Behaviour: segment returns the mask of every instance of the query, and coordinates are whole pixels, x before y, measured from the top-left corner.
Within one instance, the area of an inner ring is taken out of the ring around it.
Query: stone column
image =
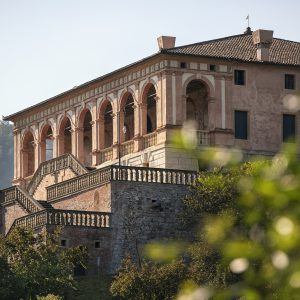
[[[20,160],[21,156],[20,141],[19,143],[20,135],[20,130],[18,129],[14,129],[13,133],[14,145],[14,175],[13,180],[17,180],[20,176],[21,172],[20,174],[21,161]]]
[[[99,119],[94,119],[96,120],[91,122],[92,128],[92,165],[95,166],[98,164],[98,160],[99,146],[98,142],[99,130]]]
[[[75,149],[76,156],[81,163],[84,163],[84,137],[83,139],[84,128],[82,127],[76,127],[74,131],[75,147],[76,151]]]
[[[54,157],[56,157],[60,156],[64,154],[64,136],[63,136],[59,134],[55,136],[56,152],[56,156]]]
[[[98,120],[98,127],[99,131],[98,136],[98,140],[99,150],[100,150],[104,149],[105,145],[104,140],[105,142],[105,133],[104,129],[105,120],[103,115],[101,115]]]
[[[120,124],[119,112],[118,112],[114,114],[113,115],[113,150],[113,159],[117,159],[118,158],[119,146],[119,140],[120,136],[119,131],[120,133],[119,127],[120,129]]]

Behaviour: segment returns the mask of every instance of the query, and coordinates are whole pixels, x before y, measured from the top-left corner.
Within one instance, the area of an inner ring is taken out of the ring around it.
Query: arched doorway
[[[186,102],[186,120],[191,121],[195,121],[197,131],[198,130],[208,130],[208,91],[206,85],[202,81],[198,80],[193,80],[187,85],[186,92],[187,99]]]
[[[48,124],[44,126],[41,133],[41,162],[52,159],[53,157],[53,134],[52,127]]]
[[[72,131],[70,119],[68,117],[64,117],[62,121],[61,122],[59,133],[59,142],[58,140],[59,146],[58,145],[59,150],[59,155],[67,154],[72,153],[72,136],[71,131]]]
[[[25,177],[29,176],[33,174],[35,169],[35,145],[34,138],[33,134],[29,131],[25,134],[23,141],[22,150],[22,157],[23,177]]]

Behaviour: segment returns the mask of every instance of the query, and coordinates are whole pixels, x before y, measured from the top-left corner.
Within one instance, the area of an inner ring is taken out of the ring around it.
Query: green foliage
[[[37,296],[37,300],[63,300],[63,299],[62,297],[51,294],[49,294],[45,296]]]
[[[111,285],[111,291],[114,296],[118,296],[122,299],[143,300],[148,300],[173,299],[179,290],[179,286],[186,275],[186,265],[181,261],[171,262],[173,263],[160,264],[143,261],[140,267],[136,266],[128,256],[124,260],[120,271]]]
[[[17,292],[25,299],[36,299],[37,295],[42,296],[49,294],[53,294],[62,296],[66,293],[68,289],[73,288],[75,282],[72,276],[74,265],[79,263],[84,264],[86,257],[86,251],[83,247],[69,248],[62,251],[57,243],[58,233],[53,235],[47,234],[35,234],[31,231],[16,227],[6,238],[2,237],[0,240],[0,255],[5,263],[1,269],[1,274],[8,268],[11,275],[15,279],[16,285],[13,284],[9,290],[13,295]],[[0,285],[0,293],[7,288],[5,285]]]

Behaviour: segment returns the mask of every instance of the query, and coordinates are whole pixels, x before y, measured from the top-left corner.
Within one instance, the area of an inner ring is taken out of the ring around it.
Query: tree
[[[181,252],[181,256],[189,256],[185,264],[187,271],[182,274],[182,281],[178,299],[185,299],[186,294],[189,298],[204,299],[241,299],[245,300],[274,299],[299,299],[300,289],[300,182],[300,159],[295,145],[290,145],[268,162],[260,160],[242,165],[238,164],[241,156],[237,151],[232,152],[227,149],[208,150],[199,152],[189,144],[189,133],[185,133],[177,141],[179,146],[187,148],[188,153],[200,160],[205,160],[205,164],[217,169],[209,173],[202,174],[193,188],[190,195],[185,201],[186,206],[183,212],[182,217],[186,225],[195,230],[195,241],[186,245],[186,250]],[[152,251],[156,253],[163,253],[167,251],[166,245],[161,244],[162,251]],[[137,269],[135,277],[143,276],[142,271]],[[159,270],[154,270],[152,275],[159,278]],[[150,255],[153,259],[158,257],[149,251]],[[134,286],[143,290],[143,284]],[[126,269],[122,269],[123,278],[126,274]],[[170,244],[168,248],[172,249],[174,245]],[[129,292],[132,286],[128,285]],[[174,264],[176,260],[168,263]]]
[[[87,253],[85,248],[79,247],[62,250],[57,244],[58,233],[54,234],[36,234],[32,231],[17,227],[6,237],[1,237],[0,242],[0,256],[2,259],[1,270],[1,274],[9,274],[13,278],[15,283],[7,286],[4,282],[0,281],[0,293],[8,289],[7,294],[12,296],[4,299],[20,299],[20,297],[26,299],[36,299],[37,295],[42,296],[49,294],[53,294],[63,296],[70,288],[74,288],[75,284],[72,274],[75,263],[84,265]]]

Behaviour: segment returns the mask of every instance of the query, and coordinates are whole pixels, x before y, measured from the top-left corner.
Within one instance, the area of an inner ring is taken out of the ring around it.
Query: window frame
[[[234,69],[234,85],[237,86],[246,86],[246,70],[242,69]],[[243,74],[243,84],[238,83],[237,77],[238,79],[237,72],[242,72]]]
[[[249,130],[249,111],[245,110],[235,109],[234,112],[234,138],[238,140],[249,140],[250,135]],[[237,132],[236,128],[237,126],[236,121],[237,123],[236,113],[238,112],[245,113],[246,115],[246,138],[240,137],[237,136]]]
[[[296,75],[291,73],[285,73],[284,76],[284,89],[287,90],[296,90]],[[291,76],[293,79],[293,87],[291,88],[287,86],[287,76]]]
[[[282,116],[282,142],[285,143],[294,143],[296,142],[297,128],[297,123],[296,114],[288,113],[283,113]],[[287,135],[284,132],[284,121],[285,117],[293,117],[294,125],[294,132],[293,137],[291,134]]]

